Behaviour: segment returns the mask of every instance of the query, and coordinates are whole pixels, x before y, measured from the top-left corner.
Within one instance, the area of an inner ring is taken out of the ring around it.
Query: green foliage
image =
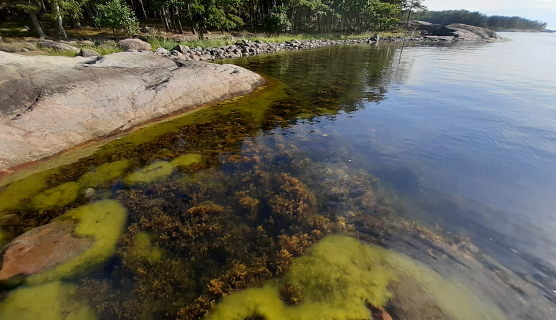
[[[364,13],[368,20],[372,22],[371,28],[375,30],[387,30],[392,28],[400,22],[399,17],[401,13],[401,9],[397,6],[393,4],[389,3],[385,3],[376,1],[369,2],[369,6],[365,8]]]
[[[490,16],[477,12],[473,12],[466,10],[449,10],[445,11],[431,11],[423,12],[415,16],[413,19],[427,21],[433,23],[442,24],[461,23],[494,29],[532,29],[541,30],[545,28],[547,24],[543,22],[531,20],[519,17],[499,16]]]
[[[212,28],[229,30],[243,24],[242,19],[238,16],[234,15],[235,8],[242,3],[242,0],[185,0],[184,4],[188,9],[189,16],[194,26],[199,29],[199,38],[203,40],[205,30]]]
[[[288,19],[286,11],[287,11],[286,7],[282,5],[283,6],[275,6],[271,13],[265,16],[263,22],[265,28],[271,31],[276,32],[285,32],[291,30],[291,21]]]
[[[127,34],[129,35],[139,32],[139,22],[131,8],[122,0],[111,0],[105,4],[99,4],[97,7],[102,17],[96,20],[100,25],[112,28],[115,34],[115,29],[118,28],[124,29]]]

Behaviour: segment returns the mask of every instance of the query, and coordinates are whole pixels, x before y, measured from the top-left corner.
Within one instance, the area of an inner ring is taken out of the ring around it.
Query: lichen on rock
[[[103,200],[92,204],[84,206],[71,210],[59,218],[64,219],[76,220],[78,224],[74,232],[76,236],[87,237],[91,237],[95,239],[93,246],[81,254],[62,264],[54,268],[27,278],[27,282],[33,284],[73,277],[86,271],[90,268],[101,264],[113,255],[115,251],[115,246],[124,227],[126,219],[126,209],[116,201],[112,200]]]
[[[78,286],[56,282],[51,282],[42,285],[27,287],[22,287],[12,292],[8,296],[0,305],[0,319],[37,320],[95,320],[96,316],[86,303],[78,300],[73,296]]]

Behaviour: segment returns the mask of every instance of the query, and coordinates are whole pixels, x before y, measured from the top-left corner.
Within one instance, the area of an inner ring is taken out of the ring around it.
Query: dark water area
[[[91,320],[218,319],[377,319],[384,310],[394,319],[553,319],[556,312],[556,195],[556,63],[556,35],[511,33],[505,42],[407,46],[400,44],[337,46],[236,59],[233,63],[267,76],[267,86],[251,95],[138,130],[110,142],[91,155],[64,166],[37,173],[0,188],[0,245],[4,245],[33,228],[69,221],[77,225],[73,234],[95,240],[95,245],[58,266],[27,277],[17,275],[6,280],[0,271],[0,319]]]

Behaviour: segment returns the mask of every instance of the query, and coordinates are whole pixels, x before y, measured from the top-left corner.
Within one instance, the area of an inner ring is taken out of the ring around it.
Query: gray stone
[[[94,139],[124,130],[171,113],[195,109],[196,107],[251,92],[263,81],[262,77],[255,73],[234,65],[224,65],[196,62],[177,61],[181,67],[172,60],[155,54],[122,52],[95,58],[50,56],[29,56],[0,52],[0,140],[0,170],[49,156]]]
[[[72,51],[78,53],[80,52],[80,49],[70,45],[64,43],[51,41],[42,41],[44,42],[39,42],[39,45],[43,47],[49,48],[56,51]]]
[[[118,42],[118,46],[123,50],[127,51],[127,50],[148,51],[152,51],[152,49],[149,43],[141,40],[139,39],[125,39]]]
[[[90,49],[81,49],[81,50],[78,54],[78,56],[85,57],[100,57],[101,55],[97,51]]]
[[[162,47],[160,47],[156,49],[155,54],[156,54],[167,57],[170,56],[170,51]]]
[[[187,46],[183,45],[178,45],[171,50],[174,50],[178,51],[184,54],[188,52],[191,49]]]

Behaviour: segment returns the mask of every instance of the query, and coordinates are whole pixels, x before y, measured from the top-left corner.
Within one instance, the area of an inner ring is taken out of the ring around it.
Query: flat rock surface
[[[180,111],[186,111],[202,105],[250,93],[263,82],[262,76],[234,65],[220,65],[193,61],[176,64],[173,60],[151,53],[131,52],[116,53],[99,58],[40,56],[23,56],[0,51],[0,150],[0,170],[43,158],[91,140],[124,130],[156,118]]]
[[[80,254],[92,246],[94,240],[87,238],[77,238],[72,236],[72,233],[75,228],[75,223],[68,221],[57,221],[31,230],[21,235],[13,240],[4,254],[0,271],[0,280],[4,280],[19,274],[26,275],[36,274],[65,262]]]

